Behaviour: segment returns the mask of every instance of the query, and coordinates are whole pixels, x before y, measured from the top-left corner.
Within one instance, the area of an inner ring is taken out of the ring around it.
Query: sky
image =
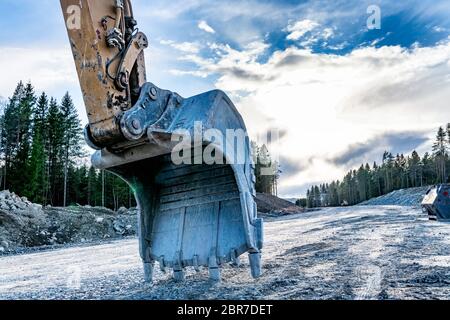
[[[448,0],[371,1],[275,0],[228,0],[224,1],[198,0],[132,0],[139,27],[150,38],[150,47],[146,52],[147,76],[149,81],[187,97],[214,89],[222,89],[231,97],[246,122],[250,136],[255,140],[272,130],[278,130],[280,139],[268,148],[279,161],[282,171],[278,194],[288,197],[303,196],[310,185],[342,178],[345,172],[363,163],[379,161],[384,150],[400,153],[409,153],[415,149],[422,153],[430,149],[436,129],[450,121],[450,4]],[[8,99],[19,80],[32,82],[37,92],[45,91],[59,100],[67,90],[72,94],[84,123],[88,122],[58,0],[0,0],[0,69],[3,75],[0,79],[0,99]],[[374,29],[370,27],[373,5],[380,10],[380,26]]]

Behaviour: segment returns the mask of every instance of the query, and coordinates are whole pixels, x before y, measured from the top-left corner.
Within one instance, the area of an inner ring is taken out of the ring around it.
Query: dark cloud
[[[308,162],[305,162],[296,160],[292,160],[282,156],[280,156],[279,163],[281,172],[282,171],[282,176],[288,177],[296,174],[303,170],[307,169],[308,165],[309,166]]]
[[[239,79],[243,80],[259,82],[266,81],[270,81],[274,79],[274,77],[273,76],[269,77],[265,75],[261,74],[254,73],[239,67],[232,67],[230,68],[220,68],[216,71],[220,73],[227,74],[231,75]]]
[[[237,78],[246,80],[257,81],[262,81],[264,80],[264,76],[260,74],[256,74],[248,71],[241,68],[235,67],[232,68],[227,71]]]
[[[407,131],[409,132],[393,133],[386,133],[372,138],[365,142],[351,145],[343,152],[327,160],[338,166],[348,166],[362,163],[368,161],[373,161],[381,156],[380,153],[387,150],[395,154],[398,153],[410,153],[428,140],[426,133],[421,131],[413,132]]]
[[[281,194],[285,197],[293,197],[298,198],[305,197],[308,189],[309,189],[314,185],[319,185],[325,182],[321,181],[312,181],[314,182],[309,182],[304,184],[300,184],[286,187],[280,187],[278,191]]]
[[[404,101],[416,101],[408,107],[410,112],[419,112],[425,108],[428,101],[423,99],[437,94],[436,93],[444,94],[445,96],[441,101],[431,106],[432,110],[439,110],[442,112],[448,112],[448,107],[446,103],[450,94],[446,80],[450,71],[450,66],[446,62],[440,62],[428,67],[424,72],[419,73],[411,79],[400,82],[387,81],[374,84],[370,89],[363,92],[358,92],[346,102],[343,110],[343,114],[357,110],[361,111],[366,110],[384,109],[391,108],[397,104],[401,106]]]
[[[339,166],[348,164],[351,162],[356,162],[368,153],[373,149],[372,141],[368,141],[364,143],[357,143],[349,146],[348,149],[341,153],[328,160],[334,164]]]
[[[276,65],[277,68],[282,67],[296,66],[297,65],[310,59],[309,57],[302,55],[297,54],[295,53],[291,53],[282,58]]]

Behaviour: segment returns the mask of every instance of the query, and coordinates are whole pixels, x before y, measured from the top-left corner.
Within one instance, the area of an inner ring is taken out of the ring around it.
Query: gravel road
[[[208,282],[206,269],[198,273],[187,269],[187,280],[183,283],[175,283],[168,274],[156,272],[154,285],[143,284],[140,260],[138,256],[137,239],[123,240],[90,246],[64,248],[48,251],[0,258],[0,299],[450,299],[450,224],[431,222],[415,207],[379,206],[356,207],[324,209],[320,211],[270,220],[265,223],[265,248],[263,254],[263,276],[255,281],[249,275],[248,262],[245,256],[240,267],[224,266],[222,274],[224,280],[220,283]]]

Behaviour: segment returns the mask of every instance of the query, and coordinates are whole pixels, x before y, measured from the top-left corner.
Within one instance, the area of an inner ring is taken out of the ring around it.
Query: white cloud
[[[209,75],[208,74],[207,72],[197,71],[187,71],[175,69],[172,69],[168,71],[175,76],[193,76],[201,78],[205,78]]]
[[[433,26],[433,31],[438,32],[436,33],[446,32],[447,30],[448,29],[439,26],[435,26],[434,28]]]
[[[334,35],[334,30],[331,28],[325,28],[322,33],[322,38],[326,40],[327,40],[333,37]]]
[[[8,97],[11,96],[18,82],[22,81],[26,82],[31,81],[37,94],[44,91],[58,99],[60,99],[66,91],[70,92],[78,109],[80,115],[83,121],[86,121],[86,113],[84,109],[84,105],[79,87],[77,74],[70,47],[62,46],[56,48],[52,47],[41,47],[18,48],[5,46],[0,48],[0,68],[4,76],[0,78],[0,96]]]
[[[304,36],[307,33],[313,30],[319,26],[317,22],[307,19],[303,20],[301,20],[291,24],[290,23],[286,29],[286,31],[290,33],[287,37],[288,40],[294,40],[294,41],[298,40]]]
[[[203,20],[198,23],[198,28],[208,33],[212,33],[213,35],[215,32],[215,30],[205,21]]]
[[[296,175],[282,177],[280,188],[281,193],[303,184],[340,178],[348,168],[338,166],[325,160],[347,149],[349,145],[362,143],[387,132],[424,131],[433,137],[435,128],[450,118],[448,103],[450,99],[450,89],[448,85],[450,70],[450,42],[443,43],[435,47],[427,48],[416,47],[409,50],[396,46],[379,48],[369,47],[357,49],[345,56],[314,53],[307,49],[291,48],[273,53],[265,64],[258,59],[267,51],[267,44],[260,42],[255,42],[240,51],[226,45],[218,44],[209,45],[216,58],[206,59],[196,56],[185,56],[184,59],[194,62],[202,72],[219,75],[216,86],[239,98],[236,102],[247,123],[249,130],[253,137],[275,126],[288,132],[277,148],[282,157],[309,164]],[[379,147],[390,149],[388,145]],[[289,197],[296,194],[283,194]]]
[[[22,48],[0,47],[0,69],[4,75],[0,80],[0,93],[3,95],[9,95],[14,89],[17,83],[21,80],[26,81],[31,80],[35,86],[46,88],[57,86],[64,82],[74,83],[77,79],[75,68],[70,48]]]
[[[177,43],[173,41],[169,40],[162,40],[159,42],[163,45],[171,46],[171,47],[176,49],[182,52],[189,53],[197,53],[201,50],[199,44],[191,42],[187,42]]]

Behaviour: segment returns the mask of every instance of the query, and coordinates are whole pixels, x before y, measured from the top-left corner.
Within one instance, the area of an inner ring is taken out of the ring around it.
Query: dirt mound
[[[429,188],[427,185],[426,187],[422,187],[405,189],[397,190],[390,193],[386,195],[369,200],[362,203],[359,205],[388,205],[411,206],[419,206],[422,201],[424,196]]]
[[[297,213],[304,212],[303,208],[299,207],[288,201],[269,194],[258,193],[255,199],[258,208],[258,212],[263,213],[273,213],[281,215],[286,214],[292,214]]]
[[[136,210],[128,210],[122,207],[118,213],[105,208],[79,207],[58,208],[49,206],[44,208],[40,205],[32,203],[26,199],[8,191],[1,191],[0,196],[0,254],[4,253],[13,252],[20,248],[26,248],[73,243],[80,243],[108,239],[120,238],[137,234]]]

